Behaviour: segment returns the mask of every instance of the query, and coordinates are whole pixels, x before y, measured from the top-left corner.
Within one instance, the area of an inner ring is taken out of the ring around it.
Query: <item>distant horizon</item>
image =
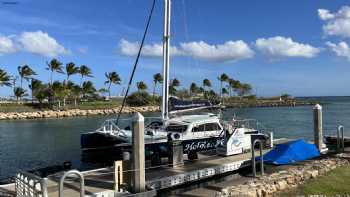
[[[217,2],[195,0],[189,1],[173,1],[171,32],[171,78],[178,78],[181,82],[180,89],[189,87],[192,81],[200,85],[205,77],[210,79],[214,90],[218,91],[220,84],[216,78],[222,73],[227,73],[231,78],[253,85],[252,94],[267,97],[276,96],[287,93],[295,97],[318,97],[308,95],[335,96],[350,95],[350,90],[347,86],[350,82],[350,39],[350,3],[344,0],[334,1],[320,0],[316,2],[281,2],[277,0],[266,2],[252,0],[241,2],[226,0]],[[58,2],[39,0],[27,0],[12,4],[0,4],[0,67],[12,75],[17,74],[17,66],[30,65],[37,73],[40,80],[47,82],[49,73],[45,69],[45,63],[55,57],[65,64],[70,62],[91,67],[94,78],[89,79],[96,84],[97,89],[104,87],[104,72],[116,71],[122,77],[122,85],[112,86],[112,95],[118,95],[126,86],[145,25],[146,20],[152,1],[139,1],[135,0],[94,2],[81,0],[73,1],[62,0]],[[134,91],[136,81],[145,81],[151,87],[153,74],[162,72],[162,49],[163,1],[158,1],[133,85]],[[12,95],[12,88],[0,87],[0,97]],[[54,78],[62,81],[66,76],[56,74]],[[79,77],[73,77],[73,81],[79,83]]]

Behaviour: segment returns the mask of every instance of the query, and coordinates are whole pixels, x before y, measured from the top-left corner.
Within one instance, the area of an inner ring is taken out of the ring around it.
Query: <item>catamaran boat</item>
[[[169,98],[169,74],[170,52],[170,8],[171,10],[170,0],[165,0],[164,19],[163,56],[163,77],[161,117],[146,124],[145,131],[145,150],[159,155],[168,154],[168,140],[181,140],[184,148],[184,153],[206,150],[215,148],[221,145],[225,147],[226,143],[236,144],[240,147],[246,144],[250,144],[251,136],[258,133],[258,130],[251,130],[245,127],[239,128],[234,126],[235,122],[228,123],[221,120],[219,116],[211,113],[191,115],[176,115],[180,112],[210,108],[215,107],[210,101],[182,101],[173,97]],[[117,120],[106,120],[100,128],[95,131],[87,133],[81,135],[81,149],[86,152],[93,151],[103,151],[116,149],[120,152],[127,150],[131,146],[132,136],[131,126],[123,126],[119,120],[119,114]],[[236,139],[232,143],[227,137]],[[243,151],[244,147],[239,149]],[[139,52],[141,52],[142,44]]]
[[[171,109],[174,111],[171,111],[172,117],[171,115],[169,119],[165,120],[160,117],[146,117],[145,120],[146,124],[145,129],[145,143],[150,142],[150,143],[163,141],[168,139],[168,134],[176,127],[173,127],[174,123],[182,121],[188,119],[188,120],[195,119],[201,120],[204,122],[212,123],[214,117],[219,120],[218,116],[211,113],[207,113],[194,115],[177,115],[178,113],[182,113],[194,110],[213,108],[217,108],[217,106],[212,104],[208,101],[197,100],[195,101],[182,101],[172,96],[170,99]],[[82,134],[81,137],[81,146],[83,151],[87,151],[108,149],[113,147],[116,145],[124,143],[131,143],[132,139],[131,121],[127,119],[122,120],[112,119],[107,119],[102,125],[102,126],[95,131]],[[219,127],[215,130],[221,131],[223,127]]]

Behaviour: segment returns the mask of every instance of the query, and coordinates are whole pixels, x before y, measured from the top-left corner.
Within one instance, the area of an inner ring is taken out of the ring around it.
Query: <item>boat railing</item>
[[[232,126],[235,128],[244,128],[249,129],[256,130],[260,133],[267,135],[270,135],[272,131],[273,133],[275,129],[267,127],[257,120],[255,119],[234,119],[230,121],[224,121],[224,123]]]

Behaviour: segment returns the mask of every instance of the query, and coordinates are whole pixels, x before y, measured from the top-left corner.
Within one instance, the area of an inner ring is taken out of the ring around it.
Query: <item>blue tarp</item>
[[[320,155],[320,154],[318,150],[314,144],[310,144],[306,142],[303,140],[295,140],[297,141],[292,141],[284,144],[280,144],[276,145],[276,147],[264,155],[264,162],[267,163],[278,165],[288,164],[313,158],[314,158]]]

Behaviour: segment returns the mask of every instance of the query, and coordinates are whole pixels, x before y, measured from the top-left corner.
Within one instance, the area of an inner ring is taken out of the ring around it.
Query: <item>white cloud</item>
[[[140,45],[138,42],[131,42],[124,39],[122,39],[119,44],[119,47],[121,54],[128,56],[136,56],[138,52]],[[144,45],[142,51],[142,55],[146,57],[162,57],[163,53],[163,47],[161,44],[157,43],[152,43],[154,44],[148,44]],[[172,46],[170,49],[171,51],[171,55],[173,56],[178,55],[182,55],[182,52],[176,47]]]
[[[2,36],[0,36],[0,55],[16,52],[16,50],[17,50],[15,45],[13,41],[8,37]]]
[[[24,32],[20,35],[17,38],[22,50],[32,53],[41,55],[49,57],[55,57],[59,55],[62,55],[70,53],[69,52],[53,38],[48,35],[47,33],[41,31],[37,31],[35,32]]]
[[[318,14],[321,20],[325,21],[325,23],[323,26],[323,30],[326,35],[330,35],[346,37],[350,37],[350,7],[348,6],[342,6],[336,13],[332,13],[328,10],[324,9],[320,9],[318,10]]]
[[[318,14],[320,18],[320,19],[325,20],[331,19],[335,17],[333,13],[332,15],[329,10],[323,9],[318,9]]]
[[[181,48],[184,52],[184,54],[191,56],[194,58],[202,60],[221,62],[226,62],[233,61],[250,58],[254,56],[254,52],[242,39],[237,41],[228,41],[223,44],[215,45],[210,45],[203,41],[197,42],[181,43]]]
[[[344,57],[348,59],[349,62],[350,60],[350,49],[347,43],[343,42],[340,42],[337,44],[330,42],[326,42],[326,44],[337,56]]]
[[[221,45],[210,45],[202,41],[198,42],[181,43],[179,47],[171,46],[170,53],[173,56],[189,56],[200,60],[221,62],[232,61],[254,57],[254,53],[245,42],[240,40],[238,41],[229,41]],[[124,39],[122,39],[119,44],[119,48],[122,55],[131,56],[136,56],[139,48],[139,43],[135,42],[130,42]],[[144,45],[144,48],[142,50],[142,55],[146,57],[162,57],[163,53],[163,48],[162,44],[156,43],[148,45]]]
[[[290,38],[280,37],[282,36],[275,36],[277,37],[266,38],[268,39],[262,38],[257,39],[255,44],[257,48],[258,49],[263,53],[268,56],[272,58],[287,57],[300,57],[311,58],[316,56],[320,51],[320,49],[312,46],[308,44],[306,44],[295,42]]]

